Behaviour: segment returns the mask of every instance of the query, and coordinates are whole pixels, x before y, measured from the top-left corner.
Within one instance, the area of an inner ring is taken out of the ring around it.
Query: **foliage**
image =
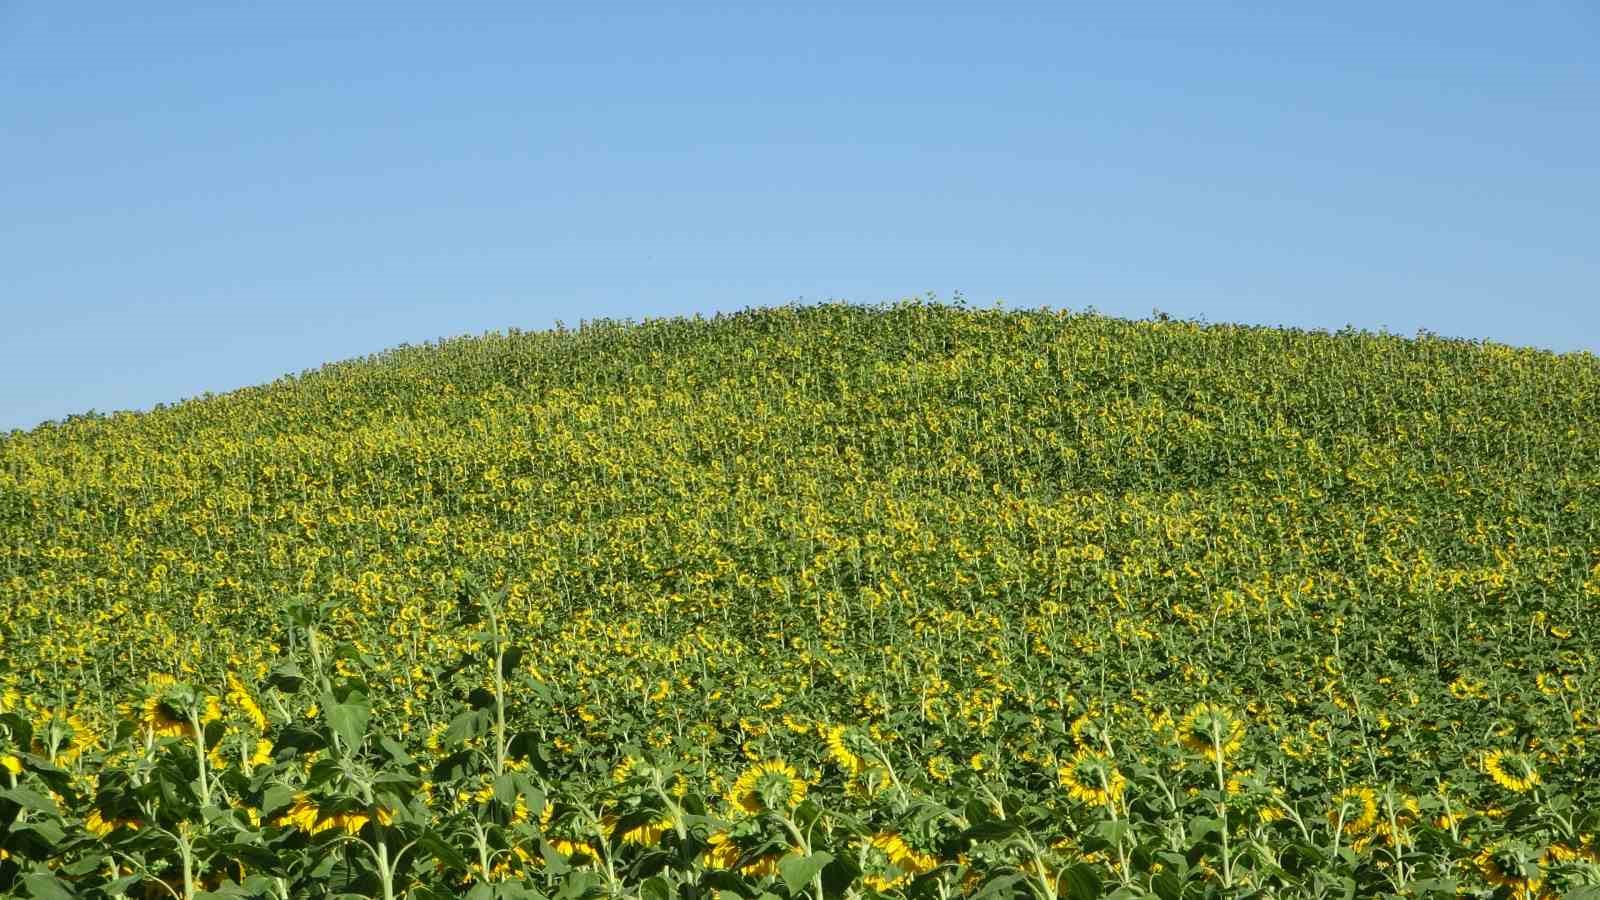
[[[142,414],[79,417],[0,439],[0,895],[42,897],[860,897],[1556,896],[1600,892],[1595,603],[1600,585],[1600,361],[1489,344],[1344,331],[1336,334],[906,302],[878,309],[834,304],[440,341]]]

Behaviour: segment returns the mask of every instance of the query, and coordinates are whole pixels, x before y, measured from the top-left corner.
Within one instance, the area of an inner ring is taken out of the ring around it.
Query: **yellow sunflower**
[[[648,847],[656,845],[665,834],[675,829],[676,823],[670,814],[663,813],[660,817],[637,826],[623,833],[620,838],[623,844]],[[602,818],[601,826],[604,832],[610,833],[618,821],[616,816],[608,814]]]
[[[393,820],[392,810],[379,806],[368,809],[358,809],[341,812],[330,812],[320,809],[307,793],[296,794],[294,802],[289,809],[274,819],[272,824],[281,827],[293,827],[313,835],[338,827],[350,835],[358,834],[367,823],[375,819],[382,825],[390,825]]]
[[[827,729],[824,733],[829,755],[844,771],[847,777],[856,777],[869,765],[866,760],[849,746],[847,739],[855,737],[843,724]]]
[[[1593,834],[1581,834],[1575,845],[1564,842],[1557,842],[1548,847],[1545,854],[1546,862],[1569,863],[1583,861],[1592,862],[1600,862],[1600,849],[1597,849]]]
[[[922,874],[937,868],[938,861],[934,856],[920,851],[909,845],[898,832],[880,832],[872,837],[870,841],[871,846],[883,852],[890,862],[905,871],[915,874]]]
[[[137,820],[126,818],[107,818],[96,808],[90,810],[84,821],[84,828],[98,837],[105,837],[118,828],[127,828],[131,830],[138,830],[142,824]]]
[[[899,833],[892,832],[879,832],[863,842],[863,881],[872,891],[887,892],[904,886],[917,876],[934,869],[938,863],[936,858],[912,848]]]
[[[1126,786],[1126,779],[1117,767],[1113,759],[1103,753],[1089,749],[1080,749],[1067,764],[1057,770],[1058,780],[1072,798],[1093,806],[1111,806],[1121,797]]]
[[[760,877],[776,874],[778,863],[785,854],[779,853],[768,853],[747,862],[743,865],[737,865],[746,853],[726,830],[716,830],[707,836],[707,846],[701,857],[702,864],[711,869],[727,870],[736,868],[739,873],[754,877]]]
[[[730,789],[728,799],[730,805],[753,815],[767,809],[789,810],[799,805],[807,793],[807,785],[793,766],[781,760],[774,759],[752,765],[738,777]]]
[[[1497,750],[1486,753],[1483,763],[1483,771],[1497,783],[1508,790],[1518,793],[1525,792],[1540,783],[1540,777],[1530,758],[1523,753],[1511,751]]]
[[[1184,747],[1218,761],[1237,753],[1242,746],[1245,732],[1243,721],[1229,709],[1213,704],[1202,702],[1191,708],[1177,728],[1178,740]]]
[[[1103,746],[1105,732],[1097,714],[1093,712],[1087,712],[1077,717],[1071,724],[1069,730],[1073,743],[1080,749],[1097,748]]]
[[[1376,791],[1369,787],[1349,787],[1334,797],[1334,803],[1328,813],[1329,824],[1341,827],[1344,832],[1351,834],[1360,834],[1372,830],[1377,823],[1379,814]]]
[[[1541,896],[1543,882],[1539,875],[1537,865],[1516,850],[1508,848],[1485,847],[1474,860],[1484,880],[1494,886],[1508,888],[1512,898],[1527,900]]]

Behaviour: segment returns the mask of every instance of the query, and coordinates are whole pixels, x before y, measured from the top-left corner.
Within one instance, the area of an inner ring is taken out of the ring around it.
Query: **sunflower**
[[[1078,716],[1071,724],[1069,730],[1073,742],[1080,750],[1100,747],[1104,745],[1106,738],[1105,729],[1097,714],[1091,711]]]
[[[844,771],[847,777],[855,777],[868,767],[868,762],[849,745],[859,742],[859,736],[842,725],[827,729],[824,733],[829,755]]]
[[[137,719],[138,723],[153,737],[186,737],[193,734],[193,727],[182,719],[160,696],[152,696],[145,699]]]
[[[10,754],[0,755],[0,770],[4,770],[14,776],[22,773],[22,764],[20,758]]]
[[[358,834],[367,823],[375,819],[382,825],[390,825],[393,820],[393,813],[389,809],[379,806],[368,809],[359,808],[342,812],[328,812],[318,807],[308,794],[302,792],[296,795],[291,807],[273,820],[272,824],[281,827],[293,827],[312,835],[336,828],[340,829],[351,835]]]
[[[281,827],[293,827],[311,834],[316,834],[333,826],[332,822],[324,820],[320,810],[307,794],[301,793],[295,796],[294,802],[289,809],[272,820],[272,824]]]
[[[1528,900],[1540,896],[1543,882],[1536,863],[1518,850],[1506,847],[1485,847],[1474,860],[1483,878],[1492,885],[1509,889],[1510,896],[1519,900]]]
[[[1237,753],[1242,746],[1244,737],[1244,725],[1241,719],[1225,707],[1203,702],[1192,707],[1177,728],[1178,741],[1186,748],[1219,761]]]
[[[155,673],[150,676],[143,701],[131,711],[131,716],[139,726],[153,738],[172,737],[185,738],[194,735],[195,729],[179,706],[168,695],[177,684],[176,679],[161,673]]]
[[[569,862],[580,864],[587,861],[599,859],[599,852],[591,840],[577,840],[561,837],[547,837],[548,842],[554,851]]]
[[[1497,783],[1508,790],[1518,793],[1525,792],[1540,783],[1540,777],[1530,758],[1523,753],[1511,751],[1497,750],[1486,753],[1483,763],[1483,771]]]
[[[119,828],[127,828],[131,830],[138,830],[142,824],[137,820],[129,818],[105,817],[97,807],[90,810],[84,821],[84,828],[98,837],[105,837]]]
[[[31,749],[36,754],[46,756],[55,764],[70,764],[78,758],[84,750],[97,746],[100,740],[98,734],[78,715],[60,710],[47,712],[42,721],[36,724]]]
[[[898,832],[880,832],[871,838],[870,845],[879,850],[896,866],[905,871],[915,874],[923,874],[935,868],[939,862],[934,856],[922,852],[909,845]]]
[[[647,847],[656,845],[665,834],[675,829],[677,821],[669,814],[664,813],[657,818],[637,826],[621,834],[620,839],[623,844]],[[602,829],[609,834],[619,820],[614,815],[607,815],[601,820]]]
[[[613,769],[611,775],[612,781],[617,784],[625,782],[635,774],[641,762],[639,758],[630,755],[622,758]]]
[[[707,845],[701,856],[702,864],[711,869],[728,870],[736,868],[742,874],[754,877],[761,877],[778,873],[777,865],[785,853],[768,853],[739,865],[746,851],[739,846],[729,832],[721,829],[710,833],[707,838]]]
[[[1346,834],[1360,834],[1372,830],[1377,823],[1379,810],[1376,791],[1369,787],[1351,787],[1345,789],[1335,797],[1333,805],[1328,814],[1329,823],[1341,828]]]
[[[1600,862],[1600,850],[1597,850],[1593,834],[1582,834],[1574,844],[1563,842],[1554,843],[1547,848],[1544,859],[1548,862],[1565,863],[1585,861],[1593,863]]]
[[[792,809],[804,799],[808,786],[793,766],[781,760],[773,759],[753,765],[747,769],[736,779],[728,794],[729,804],[752,815],[770,809]]]
[[[239,678],[230,671],[226,676],[229,687],[226,697],[229,704],[243,711],[258,731],[264,733],[268,726],[268,721],[264,713]]]
[[[938,865],[935,858],[914,849],[897,832],[880,832],[862,842],[863,882],[874,891],[885,892],[905,886],[916,876],[932,870]]]
[[[1113,759],[1103,753],[1089,749],[1080,749],[1067,764],[1057,770],[1058,780],[1072,798],[1092,806],[1111,806],[1121,797],[1126,785],[1126,779],[1118,769]]]

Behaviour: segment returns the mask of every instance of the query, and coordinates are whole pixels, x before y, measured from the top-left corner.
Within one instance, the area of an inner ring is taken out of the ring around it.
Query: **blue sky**
[[[708,4],[71,4],[0,0],[0,429],[231,389],[405,342],[587,318],[660,316],[831,298],[867,302],[960,290],[973,305],[1048,306],[1312,327],[1418,330],[1565,350],[1600,350],[1600,13],[1593,1],[1524,3]]]

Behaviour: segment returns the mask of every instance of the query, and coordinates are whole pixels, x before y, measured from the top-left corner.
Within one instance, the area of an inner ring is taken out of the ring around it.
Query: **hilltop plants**
[[[1337,334],[911,303],[876,308],[830,305],[459,339],[385,354],[140,414],[79,417],[0,440],[0,895],[28,897],[921,898],[1600,897],[1600,698],[1595,670],[1600,551],[1600,360],[1478,343],[1344,331]]]

